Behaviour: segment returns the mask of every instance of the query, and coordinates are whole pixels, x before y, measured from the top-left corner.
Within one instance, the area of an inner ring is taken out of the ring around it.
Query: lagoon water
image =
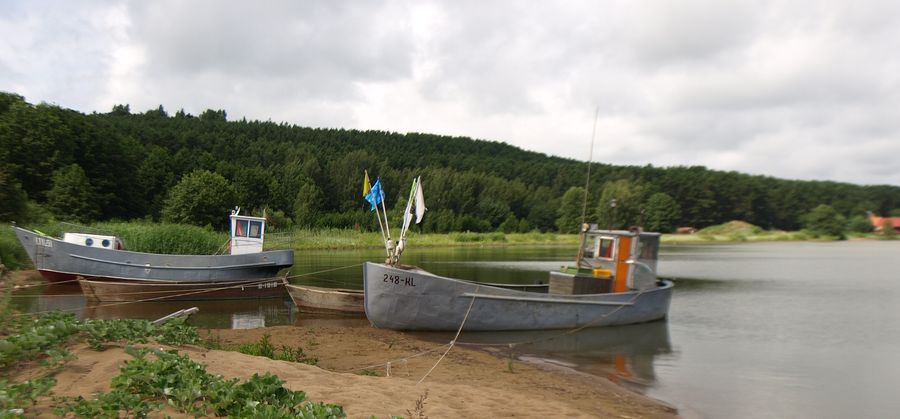
[[[668,321],[624,327],[592,329],[573,334],[556,332],[526,333],[463,333],[459,342],[526,359],[539,359],[600,375],[674,405],[684,417],[721,418],[795,417],[826,418],[893,417],[900,408],[900,299],[899,242],[862,241],[823,243],[751,243],[703,245],[663,245],[659,267],[661,276],[675,278],[676,286]],[[233,328],[295,323],[304,320],[289,301],[273,300],[218,303],[149,303],[88,308],[76,289],[48,288],[19,293],[14,300],[20,309],[33,312],[56,308],[74,311],[80,316],[99,318],[131,317],[153,319],[186,306],[200,306],[200,312],[191,320],[202,327]],[[573,249],[564,247],[411,249],[403,259],[438,274],[488,282],[530,283],[547,280],[547,271],[575,258]],[[292,281],[321,285],[360,288],[361,261],[383,259],[383,252],[318,251],[297,253]],[[419,334],[426,339],[450,341],[450,333]]]

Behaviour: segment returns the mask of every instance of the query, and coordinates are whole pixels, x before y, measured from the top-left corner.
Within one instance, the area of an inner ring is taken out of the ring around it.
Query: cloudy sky
[[[900,2],[804,0],[782,1],[663,0],[655,1],[284,1],[6,1],[0,9],[0,90],[21,94],[31,103],[47,102],[85,112],[108,112],[114,104],[129,104],[135,113],[161,105],[171,114],[180,109],[196,115],[207,109],[225,109],[231,121],[242,117],[311,126],[433,133],[506,142],[525,149],[587,161],[596,109],[598,113],[594,160],[613,164],[670,166],[693,165],[794,179],[821,179],[867,184],[900,184]]]

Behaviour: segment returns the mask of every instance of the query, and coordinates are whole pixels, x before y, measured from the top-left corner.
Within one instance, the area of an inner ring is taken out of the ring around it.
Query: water
[[[900,253],[900,242],[869,241],[824,243],[769,243],[663,246],[659,267],[661,276],[677,278],[668,321],[623,327],[591,329],[572,334],[557,332],[463,333],[459,342],[523,359],[540,359],[605,377],[676,406],[683,416],[720,418],[795,417],[835,418],[852,417],[892,417],[900,407],[900,400],[894,396],[900,386],[900,360],[895,356],[900,346],[900,277],[892,263]],[[128,317],[153,319],[186,306],[201,307],[191,321],[201,327],[233,328],[305,323],[312,320],[298,314],[289,301],[276,300],[218,303],[147,303],[90,308],[76,289],[35,288],[17,295],[15,302],[20,309],[33,312],[57,308],[76,312],[79,316],[103,318]],[[409,249],[403,260],[442,275],[489,282],[530,283],[547,280],[547,272],[574,258],[570,247],[506,248]],[[315,251],[296,254],[292,282],[360,289],[361,262],[383,259],[383,251]],[[453,336],[445,333],[418,334],[423,338],[446,342]],[[507,343],[520,342],[511,349]]]
[[[668,323],[674,350],[654,361],[658,380],[647,394],[674,402],[685,416],[712,417],[805,417],[828,418],[865,417],[895,417],[900,402],[896,396],[900,383],[900,360],[896,355],[900,345],[900,281],[894,258],[900,255],[900,242],[779,243],[668,247],[660,264],[661,274],[692,279],[678,280]]]

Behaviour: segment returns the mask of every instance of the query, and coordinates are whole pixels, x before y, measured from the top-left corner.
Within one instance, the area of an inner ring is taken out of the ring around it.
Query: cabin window
[[[262,222],[256,221],[251,221],[249,225],[249,237],[254,238],[261,238],[262,232]]]
[[[640,259],[657,259],[657,246],[658,242],[654,241],[646,240],[641,240],[638,244],[638,254]]]
[[[234,237],[247,237],[248,230],[249,230],[248,226],[249,220],[235,220],[235,226]]]
[[[615,242],[614,238],[599,238],[597,244],[596,250],[595,257],[598,258],[612,259],[613,255],[613,250]]]

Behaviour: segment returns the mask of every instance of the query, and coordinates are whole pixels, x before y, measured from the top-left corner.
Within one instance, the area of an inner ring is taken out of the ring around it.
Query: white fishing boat
[[[38,271],[51,283],[90,281],[88,295],[101,300],[120,301],[124,298],[137,299],[146,291],[167,299],[249,298],[283,296],[282,283],[278,275],[279,270],[293,266],[293,249],[263,251],[265,228],[265,218],[240,215],[238,210],[231,213],[230,255],[182,255],[147,253],[124,250],[121,240],[114,236],[80,233],[65,233],[62,238],[51,237],[40,232],[19,227],[13,224],[12,228]],[[205,289],[210,292],[196,292]]]

